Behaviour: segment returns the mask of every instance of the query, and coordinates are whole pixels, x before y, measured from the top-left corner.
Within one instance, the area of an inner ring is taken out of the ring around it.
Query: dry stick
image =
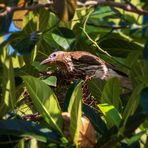
[[[146,10],[138,8],[134,5],[130,3],[126,4],[112,1],[100,0],[102,1],[99,0],[95,1],[87,1],[87,2],[83,4],[83,3],[78,2],[78,6],[88,6],[92,5],[93,6],[97,5],[108,6],[119,8],[124,10],[127,11],[139,14],[140,15],[144,15],[148,16],[148,10]],[[11,7],[9,5],[9,7],[2,4],[0,4],[0,8],[6,9],[5,10],[5,11],[1,13],[0,12],[0,17],[5,16],[9,13],[16,12],[14,11],[28,10],[32,11],[38,9],[47,7],[48,8],[54,3],[52,2],[48,2],[50,3],[42,4],[38,4],[31,6],[19,6],[21,7],[17,6]]]

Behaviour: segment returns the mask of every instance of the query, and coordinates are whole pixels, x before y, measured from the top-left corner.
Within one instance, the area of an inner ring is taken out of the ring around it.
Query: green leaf
[[[23,21],[23,30],[26,34],[27,33],[33,32],[37,30],[37,21],[36,16],[34,12],[29,12],[28,14],[24,16]]]
[[[26,33],[23,31],[21,32],[17,32],[12,34],[9,38],[10,43],[13,48],[18,52],[19,52],[20,55],[30,55],[35,46],[39,40],[40,39],[40,35],[36,32]]]
[[[47,85],[56,87],[57,82],[57,78],[55,76],[51,76],[47,78],[48,79],[41,80],[47,84]]]
[[[121,57],[125,57],[131,52],[136,52],[134,51],[138,52],[136,51],[142,52],[143,48],[144,47],[142,47],[136,43],[135,42],[131,42],[130,40],[125,39],[122,37],[118,35],[113,36],[113,33],[110,37],[104,38],[104,39],[100,41],[99,46],[103,49],[110,53],[111,55]]]
[[[59,139],[57,134],[49,129],[40,127],[39,125],[32,122],[26,121],[15,119],[13,120],[1,120],[0,123],[0,135],[7,135],[24,136],[29,136],[29,137],[31,136],[35,138],[40,141],[44,142],[51,141],[49,142],[59,143]]]
[[[104,87],[101,97],[101,103],[108,103],[109,105],[113,105],[117,110],[121,109],[121,105],[120,92],[120,87],[118,78],[113,78],[109,80],[108,80]]]
[[[106,119],[109,123],[114,125],[118,127],[119,128],[121,122],[121,118],[122,119],[120,114],[113,105],[110,105],[106,103],[102,104],[99,104],[98,106],[101,111]]]
[[[53,38],[52,33],[51,32],[47,32],[43,34],[43,40],[41,44],[43,44],[45,41],[45,44],[46,42],[48,46],[54,48],[55,49],[59,49],[60,48],[59,44],[57,44]],[[43,47],[46,45],[41,45]],[[43,42],[43,41],[44,41],[44,42]]]
[[[80,124],[82,112],[82,86],[81,82],[79,83],[78,83],[74,90],[70,99],[70,100],[68,108],[68,112],[70,113],[70,130],[73,140],[76,145],[78,145],[78,140],[79,134]]]
[[[91,106],[84,104],[82,105],[84,106],[82,106],[84,114],[89,118],[94,127],[97,132],[102,134],[102,135],[106,133],[107,131],[107,127],[105,123],[105,121],[103,121],[103,120],[100,116]]]
[[[49,20],[50,15],[50,11],[46,9],[40,9],[39,12],[39,30],[42,32],[46,30],[48,25],[48,23],[47,23]]]
[[[107,6],[105,7],[97,7],[93,13],[91,15],[89,19],[93,19],[91,18],[96,19],[100,19],[110,16],[117,14],[112,10],[112,8]]]
[[[88,86],[91,93],[96,99],[100,100],[104,86],[105,85],[105,81],[104,81],[100,79],[91,79],[93,80],[88,81]]]
[[[141,91],[140,97],[141,99],[141,104],[145,113],[146,111],[148,115],[148,87],[147,87],[145,88]]]
[[[128,118],[134,114],[139,104],[140,97],[140,93],[144,86],[145,85],[141,84],[139,85],[133,90],[132,95],[131,95],[125,108],[123,114],[124,126],[126,123]]]
[[[143,56],[144,60],[148,61],[148,42],[147,42],[144,47],[143,52]]]
[[[74,83],[73,83],[69,86],[67,91],[66,94],[64,101],[63,111],[66,112],[68,112],[68,107],[70,100],[70,99],[75,88],[77,84],[75,81]]]
[[[0,59],[3,67],[2,80],[2,96],[0,100],[0,118],[2,118],[6,113],[12,109],[14,109],[16,101],[15,86],[14,73],[12,61],[11,57],[8,54],[8,46],[4,46],[6,47],[2,49],[0,49],[2,52],[0,55]]]
[[[63,120],[61,114],[61,110],[57,99],[54,93],[49,86],[40,80],[34,77],[30,76],[23,76],[23,80],[24,80],[26,86],[32,100],[36,108],[42,115],[46,122],[53,128],[58,131],[62,134],[61,130],[63,122]]]
[[[132,144],[139,140],[142,136],[142,135],[146,134],[146,131],[142,131],[140,132],[135,134],[129,139],[127,139],[128,145],[131,146],[132,146]]]
[[[126,60],[126,65],[129,65],[127,66],[132,67],[137,61],[141,55],[142,53],[138,51],[133,51],[135,52],[130,52],[127,57]]]
[[[9,28],[12,20],[12,14],[10,13],[5,16],[1,17],[0,18],[0,23],[1,21],[0,30],[0,35],[4,35],[4,34],[8,33]],[[1,8],[0,10],[1,12]],[[2,11],[3,11],[3,10],[2,9]],[[0,14],[1,14],[1,13],[0,12]]]
[[[75,36],[72,30],[62,27],[60,28],[53,33],[51,34],[54,41],[60,46],[64,49],[70,49],[70,48],[72,44],[75,40]]]
[[[43,65],[39,64],[42,62],[34,61],[31,65],[35,67],[35,69],[37,69],[39,71],[45,71],[46,70],[48,66],[47,65]]]

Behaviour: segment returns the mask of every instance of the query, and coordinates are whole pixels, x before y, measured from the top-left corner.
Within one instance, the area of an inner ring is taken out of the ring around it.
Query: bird
[[[127,80],[127,77],[123,74],[117,70],[110,64],[106,62],[102,59],[101,58],[86,51],[57,51],[50,54],[49,57],[42,61],[41,64],[49,64],[49,65],[53,64],[57,65],[64,74],[70,76],[70,78],[77,79],[83,79],[83,80],[95,78],[99,78],[102,80],[106,80],[116,77],[122,80],[123,78]]]
[[[101,59],[101,58],[86,51],[57,51],[50,54],[49,57],[42,61],[41,64],[57,65],[60,69],[54,70],[52,74],[56,76],[58,80],[58,84],[56,89],[60,101],[60,105],[63,106],[63,99],[61,102],[61,98],[64,98],[63,93],[61,93],[61,87],[65,91],[68,86],[73,82],[78,79],[82,79],[83,80],[82,87],[82,91],[83,95],[82,97],[83,103],[93,107],[97,109],[96,105],[99,101],[95,98],[94,98],[89,89],[88,83],[87,82],[93,79],[98,78],[106,81],[114,77],[117,77],[120,85],[123,89],[128,91],[131,90],[131,83],[128,78],[125,74],[115,69],[115,67]],[[65,86],[66,83],[66,88]]]

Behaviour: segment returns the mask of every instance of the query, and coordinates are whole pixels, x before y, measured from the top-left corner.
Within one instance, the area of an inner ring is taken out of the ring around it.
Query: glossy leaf
[[[113,105],[117,110],[121,109],[121,104],[120,93],[121,89],[120,91],[120,87],[119,83],[118,78],[113,78],[109,80],[108,80],[104,87],[103,91],[102,92],[101,99],[101,103],[106,103],[110,105]]]
[[[105,134],[106,131],[107,133],[107,127],[105,123],[97,112],[91,107],[87,105],[83,104],[83,110],[84,114],[88,117],[95,128],[95,130],[101,134]]]
[[[89,19],[91,20],[92,18],[95,19],[100,19],[110,16],[117,14],[111,9],[113,8],[106,6],[108,7],[97,7],[91,15]]]
[[[82,112],[82,86],[81,82],[79,83],[78,83],[74,90],[70,99],[69,105],[68,107],[68,111],[70,114],[70,130],[73,140],[76,145],[78,145],[78,140],[79,134],[80,124]]]
[[[43,83],[44,81],[47,85],[51,86],[54,86],[55,87],[57,83],[57,78],[55,76],[52,76],[48,77],[48,78],[43,80]]]
[[[42,115],[45,121],[53,128],[58,131],[62,134],[61,130],[63,121],[61,114],[61,110],[56,97],[53,91],[45,83],[38,79],[34,77],[30,76],[23,76],[23,79],[27,88],[31,98],[36,108]]]
[[[64,49],[70,49],[70,48],[72,44],[75,40],[75,36],[72,30],[70,30],[66,28],[60,27],[62,28],[60,28],[56,31],[53,33],[52,32],[52,37],[55,42]]]
[[[98,106],[101,111],[106,119],[109,123],[114,125],[118,127],[119,128],[121,121],[122,118],[120,114],[113,105],[110,105],[106,103],[102,104],[99,104]]]
[[[6,47],[2,49],[0,49],[2,52],[0,55],[0,59],[3,67],[2,78],[3,76],[2,83],[2,96],[0,100],[0,118],[2,118],[6,113],[12,109],[14,109],[16,101],[15,87],[14,72],[12,61],[11,57],[8,54],[8,46],[4,46]]]
[[[51,130],[47,128],[40,127],[39,125],[32,122],[26,121],[15,119],[13,120],[0,120],[0,135],[7,135],[11,136],[9,135],[22,136],[20,137],[25,136],[29,136],[29,137],[31,136],[35,138],[40,141],[44,142],[51,141],[49,142],[59,143],[59,139],[57,134]]]

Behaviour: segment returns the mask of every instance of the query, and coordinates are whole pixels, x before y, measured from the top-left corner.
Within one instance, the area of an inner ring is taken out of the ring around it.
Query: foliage
[[[147,122],[148,110],[148,31],[148,21],[147,16],[136,13],[129,12],[109,5],[94,5],[96,6],[84,5],[76,6],[77,0],[65,0],[61,1],[55,0],[53,4],[43,5],[49,2],[48,0],[35,2],[30,0],[15,0],[11,1],[0,1],[0,14],[6,10],[4,6],[14,6],[19,7],[23,5],[27,7],[30,11],[24,10],[20,10],[20,15],[21,23],[18,23],[16,15],[17,11],[13,11],[3,16],[0,15],[0,73],[0,146],[8,146],[11,142],[11,147],[24,147],[28,146],[45,147],[78,147],[79,143],[79,136],[80,124],[82,115],[88,117],[95,129],[97,137],[94,147],[147,147],[148,121]],[[126,74],[133,85],[129,88],[122,88],[117,78],[113,78],[107,81],[96,79],[88,81],[89,90],[97,103],[96,108],[83,102],[82,81],[74,82],[68,86],[59,88],[60,80],[55,76],[48,76],[45,71],[56,70],[56,66],[50,66],[40,65],[41,61],[48,57],[49,54],[56,50],[70,51],[83,50],[88,51],[103,59],[108,63],[112,64],[119,71]],[[65,136],[63,126],[65,125],[62,113],[66,111],[70,116],[70,129],[71,137]],[[148,3],[142,0],[136,0],[136,3],[139,8],[148,8]],[[12,32],[8,29],[13,21],[20,31],[16,32]],[[38,3],[46,7],[39,7],[33,9]],[[126,4],[127,0],[118,0],[118,2]],[[131,4],[135,4],[135,0],[131,0]],[[9,34],[8,38],[5,37]]]

